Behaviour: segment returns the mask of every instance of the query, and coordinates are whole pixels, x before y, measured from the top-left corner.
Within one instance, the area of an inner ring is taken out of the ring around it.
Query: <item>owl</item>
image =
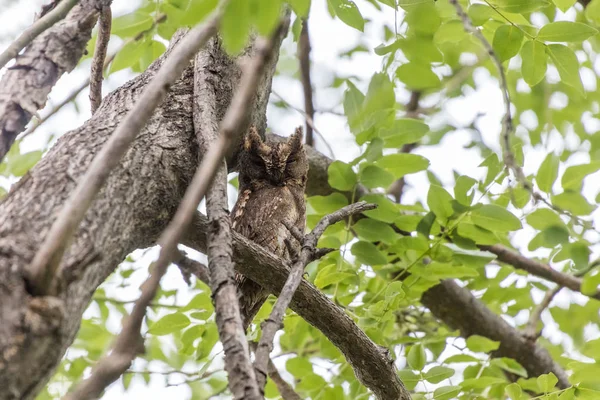
[[[239,161],[239,197],[232,211],[232,225],[233,229],[272,253],[290,262],[302,245],[293,236],[286,226],[295,226],[300,232],[304,232],[306,212],[304,194],[307,179],[308,163],[303,143],[302,129],[298,127],[286,142],[274,143],[264,143],[254,127],[251,127],[244,139]],[[236,274],[241,313],[245,330],[249,326],[256,314],[267,299],[269,293],[256,283],[240,274]]]

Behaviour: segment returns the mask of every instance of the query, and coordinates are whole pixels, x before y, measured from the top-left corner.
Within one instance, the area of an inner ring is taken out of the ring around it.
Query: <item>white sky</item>
[[[334,108],[342,112],[341,101],[344,87],[336,89],[329,88],[335,75],[342,76],[352,75],[361,78],[354,81],[364,93],[373,73],[381,71],[382,59],[371,50],[383,42],[382,25],[394,26],[394,11],[384,5],[382,13],[364,0],[355,1],[363,15],[375,22],[367,24],[365,35],[330,17],[324,0],[313,0],[310,22],[312,72],[315,108],[320,111]],[[503,107],[501,93],[496,79],[483,69],[477,69],[474,74],[477,90],[465,90],[466,96],[447,101],[442,105],[443,113],[437,118],[450,121],[459,126],[468,126],[478,114],[483,114],[478,124],[486,144],[500,153],[499,136]],[[446,184],[453,185],[452,169],[479,179],[485,171],[477,168],[481,160],[477,151],[463,148],[471,140],[468,131],[459,131],[448,135],[438,147],[418,147],[415,152],[428,158],[431,163],[430,169]],[[88,93],[85,89],[78,97],[79,114],[71,104],[38,129],[23,145],[25,151],[37,149],[44,146],[51,134],[62,133],[79,126],[90,117]],[[31,22],[42,1],[34,0],[19,2],[15,0],[0,0],[0,49],[4,49],[18,33]],[[360,154],[360,150],[355,143],[343,117],[329,113],[316,113],[315,124],[333,147],[336,159],[350,161]],[[189,397],[189,392],[184,386],[164,387],[162,379],[153,378],[149,386],[134,378],[130,391],[124,394],[119,384],[110,388],[105,398],[113,400],[129,398],[133,395],[150,398],[162,398],[166,396]],[[270,106],[268,110],[269,127],[278,134],[289,135],[296,126],[305,124],[301,115],[292,109],[286,111]],[[52,106],[68,96],[74,88],[87,77],[89,62],[62,78],[51,93],[48,107],[39,114],[44,115]],[[274,91],[283,96],[286,101],[299,108],[303,108],[302,88],[298,81],[279,77],[273,83]],[[548,151],[562,149],[562,139],[558,136],[548,142],[546,149],[526,150],[525,169],[526,174],[535,172]],[[406,177],[410,187],[404,198],[406,202],[424,201],[429,187],[427,176],[423,172]],[[185,302],[191,295],[176,269],[171,269],[162,281],[164,289],[179,288],[181,295],[178,301]],[[115,89],[133,76],[129,71],[119,71],[104,82],[104,94]],[[295,65],[295,46],[288,37],[284,43],[280,59],[286,66]],[[113,0],[113,16],[119,16],[136,8],[138,1]],[[585,188],[586,195],[592,203],[600,187],[594,178],[587,178]],[[338,58],[339,54],[355,46],[360,41],[372,51],[355,53],[351,58]],[[122,300],[134,300],[138,294],[130,290],[114,289],[109,292]],[[513,243],[528,243],[534,231],[527,228],[516,234]],[[555,301],[564,306],[573,301],[582,301],[582,297],[564,292]],[[131,276],[132,288],[142,282],[146,275],[146,268]],[[552,323],[544,332],[557,341],[561,338]],[[148,265],[156,254],[152,250],[141,259],[139,264]],[[593,91],[592,80],[586,79],[593,71],[583,71],[584,85]],[[408,92],[399,90],[397,96],[399,102],[404,103],[408,100]],[[572,164],[587,162],[590,158],[583,152]],[[598,120],[589,117],[587,123],[592,129],[598,129]],[[327,150],[316,136],[317,148],[328,155]],[[548,72],[549,79],[558,79],[558,75],[552,67]],[[120,327],[117,318],[109,324],[114,332]],[[434,104],[438,98],[425,98],[425,106]],[[117,38],[112,36],[110,48],[118,47]],[[561,18],[573,19],[575,13],[571,11]],[[590,331],[591,338],[600,337],[597,331]],[[9,182],[0,178],[0,185],[7,187]],[[597,222],[600,213],[596,212],[593,219]],[[559,95],[555,103],[561,105]],[[537,301],[541,298],[541,293],[536,294]],[[542,250],[538,255],[548,254]],[[536,124],[533,118],[529,123]]]

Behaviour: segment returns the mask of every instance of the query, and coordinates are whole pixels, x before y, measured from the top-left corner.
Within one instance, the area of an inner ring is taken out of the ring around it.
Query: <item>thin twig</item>
[[[46,30],[65,17],[78,1],[79,0],[62,0],[58,6],[39,19],[24,31],[4,52],[0,54],[0,69],[4,67],[10,60],[14,58],[39,35]]]
[[[271,357],[270,359],[269,357],[267,369],[269,378],[271,379],[277,388],[280,395],[283,400],[301,400],[302,398],[297,394],[293,388],[288,382],[283,379],[273,362]],[[252,340],[249,345],[253,352],[256,352],[257,346],[259,344]]]
[[[112,13],[110,5],[107,5],[102,8],[98,23],[99,27],[94,55],[92,61],[90,76],[90,90],[89,95],[91,106],[91,111],[93,115],[99,107],[102,100],[102,85],[104,64],[110,35],[112,20]]]
[[[35,132],[35,130],[49,119],[66,105],[75,99],[90,83],[90,76],[85,81],[81,83],[79,87],[72,92],[68,97],[54,107],[44,116],[40,119],[35,121],[28,129],[19,136],[19,139],[26,137]],[[133,42],[141,40],[145,35],[153,31],[156,26],[165,21],[167,17],[166,14],[160,14],[154,21],[152,26],[148,29],[139,33],[134,37],[127,40],[122,43],[117,50],[110,55],[104,60],[103,69],[103,73],[105,73],[108,67],[119,53],[123,50],[123,48]]]
[[[566,274],[556,270],[550,266],[524,256],[516,252],[501,245],[482,246],[482,244],[479,248],[490,252],[496,255],[498,260],[514,267],[528,272],[531,274],[547,280],[577,292],[581,292],[582,280],[579,276]],[[589,295],[589,297],[600,300],[600,291]]]
[[[551,289],[547,290],[543,299],[539,305],[533,310],[526,325],[523,329],[522,333],[525,338],[533,342],[534,342],[542,335],[542,331],[537,329],[538,324],[541,320],[541,316],[544,310],[549,306],[553,299],[565,286],[559,284]],[[572,275],[579,278],[584,276],[594,268],[598,266],[598,261],[589,264],[589,266]]]
[[[254,365],[257,372],[257,377],[261,391],[264,391],[267,373],[267,367],[270,353],[273,348],[273,342],[276,332],[280,329],[285,312],[292,299],[293,296],[301,281],[305,266],[312,260],[318,240],[327,227],[340,221],[352,215],[376,208],[376,204],[371,204],[364,202],[358,202],[347,206],[333,213],[322,218],[310,234],[306,235],[303,242],[301,252],[291,268],[290,273],[269,317],[262,323],[262,335],[257,348]]]
[[[180,77],[192,56],[217,32],[221,14],[219,12],[205,24],[197,26],[188,32],[166,60],[151,82],[147,86],[139,99],[114,132],[95,158],[62,209],[29,267],[29,281],[33,294],[40,295],[51,293],[54,279],[64,253],[73,235],[91,204],[112,170],[116,167],[122,157],[152,114],[154,110],[162,101],[166,95],[171,84]]]
[[[91,299],[97,302],[103,302],[121,305],[130,305],[135,304],[137,300],[120,300],[103,296],[98,296],[96,295]],[[183,306],[166,304],[150,302],[148,306],[151,307],[156,308],[179,309]]]
[[[272,89],[271,93],[276,96],[288,107],[298,112],[304,116],[307,124],[311,126],[312,130],[321,138],[321,140],[326,147],[330,156],[334,157],[333,149],[324,136],[316,126],[313,119],[304,111],[294,106],[290,103],[282,96]]]
[[[507,167],[515,173],[517,180],[525,186],[524,182],[528,182],[521,168],[516,162],[515,158],[510,146],[510,136],[513,130],[513,125],[510,107],[511,103],[506,76],[502,63],[494,51],[492,46],[487,40],[480,30],[474,27],[470,18],[464,11],[458,0],[448,0],[455,8],[458,15],[462,21],[465,31],[472,33],[482,44],[490,56],[493,62],[498,70],[500,82],[500,88],[502,92],[504,104],[504,115],[502,123],[502,130],[501,137],[503,141],[503,145],[504,149],[503,154],[504,161]]]
[[[310,146],[314,146],[313,141],[313,133],[312,124],[308,123],[308,119],[314,120],[313,92],[311,83],[310,64],[310,54],[311,48],[308,27],[308,18],[304,18],[302,21],[302,27],[299,39],[298,40],[298,55],[300,67],[302,86],[303,84],[306,120],[306,144]]]

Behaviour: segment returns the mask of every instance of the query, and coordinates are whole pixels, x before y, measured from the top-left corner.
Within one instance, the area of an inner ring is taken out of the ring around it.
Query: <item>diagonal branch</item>
[[[193,55],[216,33],[220,18],[219,12],[205,24],[197,26],[183,38],[167,59],[132,110],[127,115],[95,158],[84,176],[61,210],[29,268],[29,283],[34,294],[39,295],[51,293],[56,290],[52,285],[64,251],[96,195],[100,190],[112,170],[116,166],[154,110],[166,96],[169,86],[179,78]]]
[[[340,221],[351,215],[356,214],[376,208],[376,204],[369,204],[365,202],[359,202],[347,206],[333,213],[322,218],[310,234],[307,235],[302,242],[302,248],[297,260],[292,265],[290,273],[269,317],[263,322],[262,331],[262,336],[259,342],[256,352],[256,356],[254,365],[257,372],[257,376],[259,387],[263,393],[266,380],[269,355],[273,348],[273,342],[276,332],[280,329],[286,309],[290,303],[295,292],[300,284],[305,266],[313,260],[313,256],[316,250],[318,240],[327,227]]]
[[[312,325],[318,329],[343,353],[361,383],[371,390],[376,397],[381,400],[394,399],[409,400],[410,395],[400,380],[387,350],[374,343],[354,322],[344,311],[308,282],[302,280],[291,301],[290,308]],[[284,260],[266,251],[260,246],[233,231],[233,254],[238,272],[251,279],[276,295],[281,292],[289,274],[289,270]],[[198,216],[182,243],[204,253],[207,247],[206,232],[209,228],[205,217]]]
[[[93,115],[99,107],[102,100],[102,88],[103,72],[108,44],[110,38],[110,34],[112,21],[112,13],[110,5],[107,5],[102,8],[99,19],[99,27],[94,55],[92,61],[90,76],[90,90],[89,95],[91,106],[91,111]]]
[[[143,342],[140,335],[140,331],[146,308],[157,292],[161,279],[170,263],[177,255],[177,245],[192,221],[199,203],[206,193],[219,165],[226,153],[229,144],[248,114],[247,104],[255,92],[258,80],[261,75],[267,59],[271,56],[274,39],[260,40],[256,55],[243,75],[238,92],[232,100],[221,125],[218,141],[210,146],[195,174],[173,218],[161,235],[158,241],[161,248],[158,258],[153,265],[151,276],[142,284],[142,293],[131,314],[125,321],[121,332],[115,341],[110,354],[102,358],[93,370],[91,376],[82,382],[67,398],[68,400],[97,398],[102,391],[128,369],[136,355],[143,349]],[[182,47],[187,50],[196,43],[185,42],[185,38],[193,38],[205,43],[208,39],[206,31],[212,33],[212,29],[202,29],[193,35],[194,31],[188,33],[179,45],[188,44]],[[161,69],[169,65],[169,60],[176,59],[174,52]],[[218,15],[208,26],[216,27]],[[249,399],[261,398],[250,393]],[[184,66],[189,58],[181,60]],[[280,28],[275,34],[279,37]]]

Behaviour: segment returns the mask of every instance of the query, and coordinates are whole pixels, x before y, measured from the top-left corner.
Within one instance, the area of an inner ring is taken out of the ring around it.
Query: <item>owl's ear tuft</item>
[[[290,147],[292,153],[298,151],[302,148],[303,144],[303,131],[301,126],[300,126],[298,127],[297,127],[294,133],[289,137],[288,142],[287,142]]]
[[[263,143],[261,138],[257,131],[255,126],[251,126],[249,130],[246,134],[244,138],[244,150],[249,151],[253,148],[258,148]]]

